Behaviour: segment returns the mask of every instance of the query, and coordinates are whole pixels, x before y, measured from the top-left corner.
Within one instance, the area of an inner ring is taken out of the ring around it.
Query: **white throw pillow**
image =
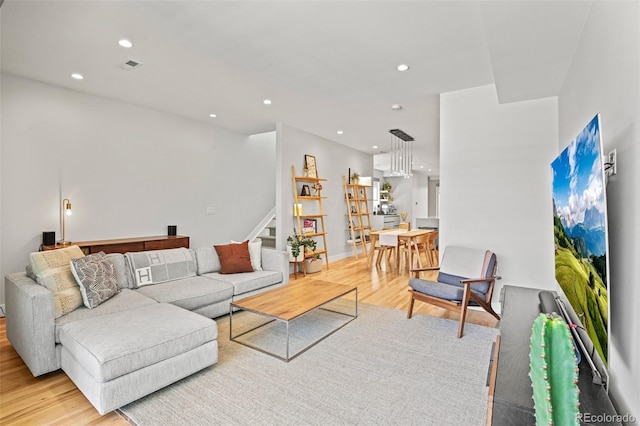
[[[262,271],[261,260],[261,250],[262,240],[258,239],[248,243],[251,260],[251,263],[254,271]],[[231,243],[234,244],[241,244],[242,242],[232,240]]]

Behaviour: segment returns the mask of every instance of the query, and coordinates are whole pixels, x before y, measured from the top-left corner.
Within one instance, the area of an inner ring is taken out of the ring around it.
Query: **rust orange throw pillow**
[[[253,272],[248,245],[248,241],[245,241],[239,244],[215,245],[214,246],[219,258],[221,266],[220,273],[223,274],[227,274],[247,272]]]

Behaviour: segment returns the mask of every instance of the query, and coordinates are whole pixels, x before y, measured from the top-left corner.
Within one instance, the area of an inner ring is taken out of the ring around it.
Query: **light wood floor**
[[[0,318],[0,424],[58,425],[69,424],[79,425],[88,424],[97,424],[128,425],[127,421],[114,412],[101,417],[97,412],[61,370],[34,378],[6,338],[5,318]],[[367,268],[365,260],[361,255],[359,259],[349,258],[331,263],[328,271],[326,267],[320,272],[303,277],[300,273],[297,280],[319,279],[339,283],[345,283],[358,286],[358,296],[359,302],[406,310],[408,306],[409,298],[407,291],[408,273],[399,274],[385,269]],[[413,313],[456,319],[451,312],[417,302]],[[491,316],[483,312],[472,311],[467,315],[468,322],[494,327],[498,322]]]

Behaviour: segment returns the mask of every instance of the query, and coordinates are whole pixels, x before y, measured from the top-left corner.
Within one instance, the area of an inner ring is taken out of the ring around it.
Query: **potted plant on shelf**
[[[313,190],[312,195],[314,196],[318,196],[320,195],[320,191],[323,189],[322,185],[318,182],[313,185]]]
[[[305,254],[309,252],[313,253],[317,247],[317,243],[313,239],[297,234],[292,235],[287,238],[287,243],[289,251],[289,257],[291,262],[300,262],[304,260]]]
[[[381,199],[389,202],[393,201],[393,198],[391,194],[393,190],[391,185],[388,181],[384,181],[381,186]]]
[[[353,172],[351,176],[351,183],[354,185],[358,185],[359,183],[359,177],[360,177],[359,173],[355,172]]]

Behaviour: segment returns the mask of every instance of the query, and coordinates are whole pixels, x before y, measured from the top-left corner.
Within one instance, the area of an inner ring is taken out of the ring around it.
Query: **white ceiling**
[[[439,93],[495,83],[500,102],[513,102],[557,95],[566,74],[591,5],[591,1],[301,1],[293,2],[253,1],[6,1],[0,7],[2,44],[1,67],[3,72],[176,114],[248,134],[273,130],[279,121],[370,154],[390,149],[389,129],[400,128],[415,138],[414,168],[432,169],[431,175],[439,174]],[[118,67],[130,58],[144,64],[131,72]],[[121,48],[116,42],[124,37],[136,44],[130,49]],[[395,67],[402,62],[410,65],[410,71],[398,72]],[[73,71],[86,77],[82,82],[69,78]],[[402,104],[402,111],[391,111],[391,104]],[[274,102],[269,107],[262,104],[266,97]],[[217,113],[217,119],[208,118],[208,113]]]

